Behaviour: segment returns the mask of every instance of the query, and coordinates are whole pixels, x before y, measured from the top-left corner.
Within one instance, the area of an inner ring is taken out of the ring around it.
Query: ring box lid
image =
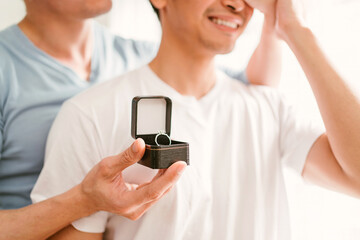
[[[142,97],[138,96],[138,97],[133,98],[132,105],[131,134],[134,139],[141,138],[148,144],[155,145],[155,136],[161,131],[165,133],[170,137],[171,127],[171,121],[172,103],[170,98],[163,96],[150,96]]]

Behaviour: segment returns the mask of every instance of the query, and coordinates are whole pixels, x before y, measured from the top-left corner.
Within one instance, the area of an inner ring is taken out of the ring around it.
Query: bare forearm
[[[353,94],[345,83],[332,67],[318,45],[315,38],[310,30],[299,25],[298,26],[287,29],[287,36],[286,41],[296,56],[302,67],[309,81],[315,96],[325,125],[331,148],[337,160],[344,171],[349,177],[359,182],[360,170],[360,105],[358,100]]]
[[[65,193],[44,201],[20,209],[12,210],[5,210],[0,212],[0,240],[6,240],[10,239],[15,240],[19,239],[38,240],[45,239],[54,234],[74,221],[82,217],[89,216],[92,212],[87,206],[79,191],[78,186]]]
[[[266,85],[275,87],[279,84],[281,73],[281,44],[275,33],[274,28],[274,17],[265,17],[261,38],[259,44],[251,58],[247,67],[246,71],[248,79],[251,84],[262,85]]]

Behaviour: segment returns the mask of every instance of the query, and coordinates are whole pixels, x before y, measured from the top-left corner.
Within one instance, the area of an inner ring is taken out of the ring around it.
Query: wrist
[[[275,30],[276,20],[276,15],[275,8],[268,8],[270,9],[266,12],[264,12],[264,18],[263,29],[267,31],[266,32],[273,34]]]
[[[92,203],[87,196],[81,189],[81,185],[77,185],[60,197],[64,198],[61,200],[67,205],[72,207],[73,209],[72,210],[75,217],[76,215],[76,219],[88,216],[92,214],[97,211],[97,210],[94,203],[93,205]]]
[[[270,14],[268,15],[264,15],[263,31],[269,34],[273,34],[275,30],[275,26],[276,20],[274,16]]]
[[[309,34],[309,32],[311,33],[310,29],[304,26],[299,22],[293,22],[295,23],[287,24],[283,25],[281,28],[282,37],[285,42],[289,45],[290,45],[295,41],[300,38]]]

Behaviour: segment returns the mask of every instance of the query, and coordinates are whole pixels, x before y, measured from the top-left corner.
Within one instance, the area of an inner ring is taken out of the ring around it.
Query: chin
[[[228,44],[230,45],[222,44],[216,44],[212,45],[209,49],[211,51],[215,53],[216,54],[227,54],[233,51],[234,47],[234,44]]]
[[[104,0],[100,1],[96,1],[96,2],[91,1],[91,4],[87,5],[87,10],[86,8],[87,15],[86,13],[86,18],[91,18],[99,16],[106,13],[110,11],[112,7],[112,1],[110,0]]]
[[[232,52],[234,48],[234,46],[231,46],[231,47],[220,49],[219,50],[217,53],[218,54],[227,54]]]
[[[201,44],[204,48],[211,52],[215,54],[225,54],[229,53],[233,50],[235,45],[236,39],[224,39],[221,41],[218,40],[218,38],[215,42],[214,39],[202,39]]]

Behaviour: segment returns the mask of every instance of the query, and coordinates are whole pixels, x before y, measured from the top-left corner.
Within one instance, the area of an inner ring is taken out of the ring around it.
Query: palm
[[[276,7],[276,29],[279,36],[284,39],[284,32],[283,34],[284,29],[291,25],[297,24],[297,25],[301,24],[301,22],[296,12],[296,11],[293,0],[277,0]]]
[[[246,0],[246,3],[253,8],[257,9],[261,12],[265,14],[272,14],[274,10],[276,2],[276,0]]]

